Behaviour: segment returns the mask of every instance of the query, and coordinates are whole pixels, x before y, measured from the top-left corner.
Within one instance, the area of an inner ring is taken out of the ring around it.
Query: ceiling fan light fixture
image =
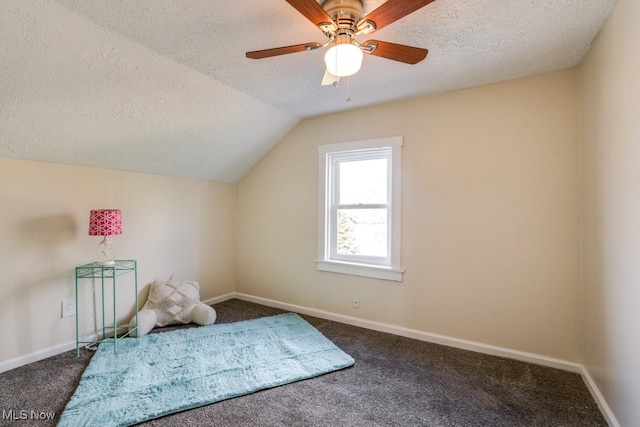
[[[351,76],[359,71],[361,67],[363,58],[363,51],[357,46],[350,43],[341,43],[330,48],[326,53],[324,58],[328,72],[335,76],[342,77]]]

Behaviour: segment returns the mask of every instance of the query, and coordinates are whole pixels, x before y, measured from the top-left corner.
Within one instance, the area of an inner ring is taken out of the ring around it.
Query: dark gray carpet
[[[146,426],[408,426],[575,426],[586,427],[607,425],[580,376],[576,374],[525,363],[427,343],[311,317],[302,316],[357,361],[353,367],[319,377],[232,399],[140,424]],[[72,394],[93,352],[84,349],[78,359],[72,351],[1,374],[0,379],[0,425],[39,426],[54,425]],[[277,314],[284,311],[238,300],[230,300],[214,306],[218,313],[218,324]],[[1,417],[12,410],[18,411],[56,412],[56,421],[31,420],[9,421]],[[160,332],[176,328],[160,328],[153,331]]]

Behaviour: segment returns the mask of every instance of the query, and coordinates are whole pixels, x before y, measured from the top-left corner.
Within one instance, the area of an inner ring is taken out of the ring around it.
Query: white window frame
[[[318,215],[318,257],[316,261],[318,270],[396,281],[402,281],[401,246],[401,151],[403,137],[393,137],[323,145],[318,146],[319,160]],[[358,255],[337,254],[337,243],[334,237],[337,233],[337,208],[348,209],[387,208],[387,249],[387,257],[370,257]],[[388,197],[387,204],[355,205],[337,205],[339,169],[336,165],[343,161],[365,160],[387,158],[387,185]]]

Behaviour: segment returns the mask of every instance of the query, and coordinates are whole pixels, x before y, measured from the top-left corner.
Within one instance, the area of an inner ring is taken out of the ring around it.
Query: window
[[[319,211],[317,268],[321,270],[398,281],[402,280],[400,256],[401,213],[400,204],[400,173],[402,137],[386,138],[319,146]]]

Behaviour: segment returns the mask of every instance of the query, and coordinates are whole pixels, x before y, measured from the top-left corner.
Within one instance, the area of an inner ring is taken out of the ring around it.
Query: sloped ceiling
[[[426,60],[413,66],[366,55],[361,71],[337,87],[319,85],[324,71],[323,49],[254,61],[244,57],[246,51],[325,40],[321,32],[283,0],[256,1],[252,0],[1,0],[0,13],[0,156],[111,168],[234,183],[303,118],[400,99],[455,90],[579,65],[615,4],[615,0],[439,0],[368,37],[430,49]],[[379,6],[384,0],[364,0],[365,14]]]

